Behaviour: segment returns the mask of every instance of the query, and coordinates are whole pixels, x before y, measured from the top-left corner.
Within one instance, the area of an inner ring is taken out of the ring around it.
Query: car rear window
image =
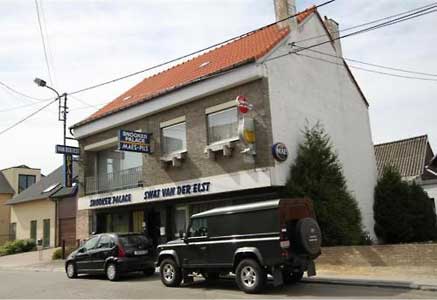
[[[151,244],[149,240],[146,236],[142,235],[122,235],[124,236],[119,236],[119,239],[123,247],[128,248],[143,248],[147,247]]]

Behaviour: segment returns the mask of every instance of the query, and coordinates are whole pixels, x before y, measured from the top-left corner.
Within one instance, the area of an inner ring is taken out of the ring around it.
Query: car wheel
[[[115,281],[119,279],[119,273],[117,269],[117,267],[115,263],[109,263],[106,268],[106,274],[107,278],[111,281]]]
[[[67,265],[66,270],[67,277],[71,279],[76,278],[77,278],[77,272],[75,264],[73,262],[69,262]]]
[[[303,277],[304,272],[296,272],[284,271],[283,274],[283,279],[284,283],[289,284],[300,282]]]
[[[144,270],[143,271],[144,275],[147,276],[151,276],[155,274],[155,268],[149,268]]]
[[[182,274],[181,270],[173,259],[166,259],[161,262],[160,267],[160,271],[161,279],[162,283],[168,287],[175,287],[179,286],[182,280]]]
[[[262,291],[265,285],[267,278],[267,274],[255,260],[251,259],[245,259],[238,264],[236,271],[236,281],[239,288],[243,291],[247,293],[258,293]]]

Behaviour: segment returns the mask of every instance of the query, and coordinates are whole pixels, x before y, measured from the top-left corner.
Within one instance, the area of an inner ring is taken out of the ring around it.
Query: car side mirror
[[[79,253],[85,253],[86,252],[86,248],[80,248],[78,252]]]

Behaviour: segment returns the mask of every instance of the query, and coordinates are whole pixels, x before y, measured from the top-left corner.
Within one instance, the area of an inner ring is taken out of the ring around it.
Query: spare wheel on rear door
[[[320,253],[321,244],[322,240],[321,231],[319,226],[316,220],[312,218],[305,218],[297,221],[296,228],[297,238],[302,250],[311,255],[316,255]]]

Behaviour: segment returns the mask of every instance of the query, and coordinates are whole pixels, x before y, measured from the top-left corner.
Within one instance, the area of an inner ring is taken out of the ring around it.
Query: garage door
[[[60,219],[59,223],[59,227],[60,245],[62,245],[62,241],[65,240],[66,245],[69,246],[75,246],[76,244],[76,223],[75,218],[68,218],[64,219]]]

